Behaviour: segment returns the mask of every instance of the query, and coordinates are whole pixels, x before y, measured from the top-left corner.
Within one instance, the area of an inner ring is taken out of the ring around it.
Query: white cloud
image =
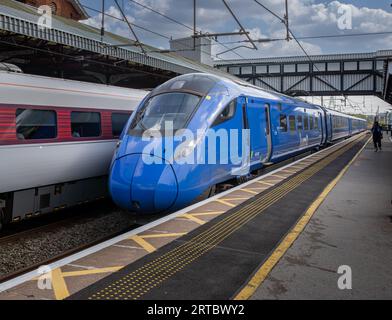
[[[336,0],[328,2],[318,3],[313,0],[289,0],[289,9],[290,25],[296,36],[339,34],[345,34],[388,31],[392,30],[392,14],[383,10],[357,6]],[[284,38],[286,34],[284,26],[279,20],[251,0],[231,0],[229,4],[247,30],[251,32],[252,38]],[[310,54],[373,51],[388,47],[391,37],[368,37],[364,38],[352,37],[300,41]],[[130,21],[159,33],[167,37],[179,38],[191,35],[192,31],[185,27],[172,22],[167,19],[131,2],[127,2],[126,11]],[[205,32],[224,32],[238,30],[238,26],[233,18],[220,1],[198,0],[197,20],[198,28]],[[137,1],[173,18],[189,26],[193,24],[192,0],[138,0]],[[241,48],[235,51],[244,56],[249,57],[303,55],[303,53],[295,41],[283,41],[258,44],[258,51]],[[169,48],[168,39],[134,28],[141,40],[147,44],[155,46]],[[339,16],[339,10],[341,6],[352,9],[353,30],[339,30],[337,22]],[[107,17],[105,21],[107,30],[129,37],[130,33],[126,24]],[[284,16],[284,0],[265,0],[261,2],[280,15]],[[97,15],[87,20],[88,24],[99,28],[101,23],[101,16]],[[239,40],[246,40],[246,37],[232,36],[234,37],[219,38],[221,42],[231,42]],[[112,5],[106,12],[117,17],[121,17],[120,12]],[[239,58],[234,53],[227,53],[221,57],[228,58]],[[219,46],[213,46],[213,52],[219,52],[227,50]],[[244,43],[227,45],[233,48]]]

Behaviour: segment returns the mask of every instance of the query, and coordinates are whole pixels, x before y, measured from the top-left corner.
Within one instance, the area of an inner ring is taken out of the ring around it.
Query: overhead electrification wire
[[[135,0],[127,0],[141,7],[157,14],[163,17],[172,22],[182,26],[187,29],[193,31],[193,27],[190,26],[182,22],[167,15],[162,13],[151,7],[143,4]],[[216,45],[220,45],[226,48],[227,49],[231,49],[216,39],[211,39],[213,40],[218,44]],[[246,58],[234,51],[232,52],[241,58],[244,59]],[[220,59],[222,59],[217,56],[215,56],[216,58]]]
[[[143,4],[135,0],[127,0],[139,6],[163,17],[172,22],[180,25],[192,31],[193,31],[193,28],[190,26],[185,24],[180,21],[166,15],[158,11],[153,8]]]
[[[231,8],[225,0],[222,0],[223,3],[238,25],[240,27],[240,31],[243,31],[251,44],[252,44],[252,48],[256,50],[258,49],[257,47],[252,40],[241,23]]]
[[[325,35],[305,36],[297,37],[298,40],[321,39],[330,38],[337,38],[354,37],[358,37],[385,35],[392,35],[392,31],[387,31],[383,32],[364,33],[344,34],[337,34]],[[261,38],[263,39],[253,39],[254,42],[262,42],[281,41],[287,41],[287,39],[285,38],[271,38],[265,39]],[[221,42],[221,44],[235,44],[248,42],[248,40],[237,40],[235,41]],[[211,45],[215,45],[217,44],[213,44]]]
[[[171,39],[170,37],[165,35],[149,29],[139,25],[132,22],[131,24],[135,27],[145,31],[156,35],[169,40]],[[124,20],[113,15],[106,13],[103,15],[119,21],[122,22],[124,22]],[[95,9],[85,5],[80,5],[83,7],[94,12],[102,14],[102,11],[97,9]]]
[[[317,71],[321,72],[310,56],[301,43],[289,27],[287,26],[288,31],[291,36],[296,42],[305,55],[309,61],[309,62],[313,64],[313,65]],[[255,0],[254,1],[261,6],[266,10],[277,18],[283,23],[286,23],[285,19],[284,19],[261,3],[259,1]],[[324,79],[322,80],[329,84],[333,89],[335,87],[326,79]]]
[[[130,22],[131,25],[142,30],[153,34],[163,38],[167,40],[172,40],[172,37],[163,34],[152,30],[134,23]],[[109,14],[105,12],[103,15],[119,21],[125,23],[125,21],[124,20],[113,15]],[[102,14],[102,11],[88,6],[86,5],[82,5],[84,8],[100,14]],[[185,51],[190,51],[185,49],[184,49],[182,50],[167,50],[168,53],[172,52]],[[221,58],[215,55],[213,55],[213,56],[221,61],[226,61],[226,59]],[[183,45],[193,49],[193,46],[189,46],[184,43],[183,44]],[[205,53],[209,55],[211,53],[201,50],[201,52]],[[244,59],[244,57],[234,52],[238,56],[243,59]],[[187,27],[187,28],[191,28],[192,27],[186,26],[187,25],[180,23],[183,25]],[[218,42],[217,45],[220,45],[219,41],[213,40]],[[163,50],[158,51],[164,53],[165,51]],[[196,46],[201,48],[201,45]],[[159,14],[163,16],[165,15],[161,14]],[[224,47],[229,48],[227,47],[223,45]],[[147,7],[145,6],[143,5],[143,7]]]
[[[307,36],[298,37],[298,39],[302,40],[313,39],[335,38],[343,37],[341,38],[348,37],[367,36],[385,35],[392,34],[392,31],[386,31],[384,32],[375,32],[363,33],[343,34],[327,35]]]
[[[157,32],[149,29],[145,27],[130,22],[131,25],[135,27],[140,29],[158,36],[168,40],[172,40],[172,37]],[[119,21],[125,23],[125,20],[122,19],[107,13],[103,13],[106,16]],[[85,5],[82,5],[84,8],[92,11],[98,13],[102,14],[102,13],[102,11],[90,7]],[[166,51],[169,53],[171,52],[186,51],[190,51],[186,49],[183,50],[170,50]],[[213,56],[222,61],[227,61],[217,56]],[[201,52],[208,54],[210,53],[201,50]],[[164,53],[164,50],[159,50],[158,52]],[[150,52],[156,52],[154,51],[147,51],[147,53]],[[189,48],[193,48],[193,46],[188,46]],[[186,46],[188,45],[184,44],[182,45]]]

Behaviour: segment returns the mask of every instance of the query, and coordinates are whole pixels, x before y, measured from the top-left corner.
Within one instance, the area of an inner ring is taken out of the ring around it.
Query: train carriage
[[[113,199],[119,206],[141,213],[152,213],[167,212],[181,208],[204,196],[213,194],[216,186],[231,179],[247,175],[254,170],[258,170],[264,166],[347,137],[364,129],[363,120],[307,103],[302,100],[263,90],[243,82],[238,82],[208,74],[188,74],[170,80],[152,91],[143,101],[130,119],[123,133],[119,147],[115,153],[110,170],[109,187]],[[358,122],[358,129],[354,133],[351,126],[354,119]],[[172,131],[166,131],[167,122],[171,124]],[[211,145],[211,131],[216,143]],[[236,132],[234,138],[228,133]],[[145,161],[146,157],[153,161]]]
[[[107,175],[111,159],[119,136],[131,113],[148,92],[143,90],[126,89],[110,86],[36,76],[19,73],[0,71],[0,225],[49,212],[99,198],[107,195]]]

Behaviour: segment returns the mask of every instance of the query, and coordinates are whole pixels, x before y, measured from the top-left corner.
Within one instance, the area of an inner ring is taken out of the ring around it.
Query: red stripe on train
[[[112,121],[111,117],[113,113],[127,114],[131,114],[131,109],[129,112],[112,109],[104,109],[106,110],[90,108],[73,108],[40,106],[12,105],[0,104],[0,145],[9,145],[53,143],[68,142],[96,141],[105,140],[110,140],[115,139],[112,133]],[[53,139],[25,140],[18,140],[16,133],[16,109],[25,109],[48,110],[56,111],[57,119],[57,137]],[[88,138],[77,138],[72,136],[71,131],[71,112],[76,111],[96,112],[100,113],[101,119],[101,136]]]

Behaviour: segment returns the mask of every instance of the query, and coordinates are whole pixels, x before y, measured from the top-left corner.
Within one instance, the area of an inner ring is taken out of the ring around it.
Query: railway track
[[[138,227],[140,225],[136,225],[129,228],[124,228],[124,229],[101,238],[79,246],[69,250],[65,251],[46,260],[38,263],[36,263],[22,269],[0,276],[0,283],[4,282],[11,279],[28,272],[37,269],[43,265],[47,265],[53,262],[61,259],[78,252],[93,246],[99,243],[107,240]],[[4,239],[0,239],[0,247],[2,240]]]
[[[116,208],[112,203],[101,203],[75,208],[67,217],[67,211],[59,219],[53,218],[34,221],[30,220],[31,224],[27,223],[21,227],[16,225],[6,229],[0,236],[0,283],[69,255],[85,249],[96,244],[138,227],[148,222],[142,220],[138,222],[136,218]],[[44,225],[35,225],[40,222],[44,222]]]

